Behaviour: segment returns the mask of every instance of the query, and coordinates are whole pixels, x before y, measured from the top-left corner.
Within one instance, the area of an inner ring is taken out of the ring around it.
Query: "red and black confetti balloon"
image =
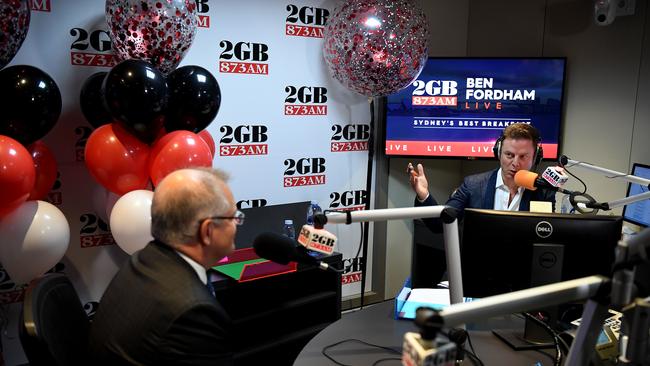
[[[120,60],[137,59],[148,62],[166,75],[175,69],[181,61],[190,47],[196,34],[197,23],[196,4],[194,0],[107,0],[105,9],[110,34],[116,55]]]
[[[0,68],[2,68],[10,62],[17,53],[27,35],[30,21],[30,10],[28,0],[4,0],[0,2]]]
[[[350,89],[363,95],[372,97],[388,95],[407,87],[419,74],[424,66],[428,56],[427,51],[428,29],[425,15],[413,0],[353,0],[341,2],[335,9],[326,26],[324,40],[324,57],[331,76]]]

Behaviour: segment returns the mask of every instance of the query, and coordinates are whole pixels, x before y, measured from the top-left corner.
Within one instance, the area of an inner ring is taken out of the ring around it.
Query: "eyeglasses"
[[[245,214],[238,210],[234,213],[234,216],[229,217],[219,216],[215,216],[206,218],[200,221],[202,221],[207,219],[211,220],[224,219],[231,219],[235,221],[236,225],[240,226],[243,225],[245,218]]]

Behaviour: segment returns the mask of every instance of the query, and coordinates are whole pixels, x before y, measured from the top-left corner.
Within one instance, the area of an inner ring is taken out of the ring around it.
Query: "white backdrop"
[[[358,209],[363,207],[367,160],[367,145],[370,114],[367,99],[346,89],[328,75],[321,53],[324,20],[332,13],[335,2],[295,0],[285,2],[262,0],[221,1],[211,0],[196,0],[200,19],[195,40],[181,65],[196,64],[208,69],[219,81],[222,97],[221,108],[216,118],[208,128],[218,148],[212,164],[231,174],[230,185],[241,209],[265,203],[269,205],[316,199],[323,208]],[[50,75],[60,88],[63,102],[62,114],[57,124],[44,140],[54,153],[59,167],[59,178],[48,200],[61,208],[70,223],[71,241],[64,259],[57,269],[70,275],[88,312],[93,312],[111,278],[127,257],[114,243],[106,219],[107,192],[92,179],[83,162],[83,148],[92,128],[84,119],[79,106],[79,93],[84,80],[97,71],[109,71],[114,62],[105,21],[103,0],[33,0],[30,28],[26,40],[10,65],[25,64],[36,66]],[[336,250],[343,253],[347,270],[343,282],[343,297],[360,292],[359,261],[354,261],[360,238],[360,225],[336,226],[329,225],[328,229],[339,238]],[[3,340],[7,364],[12,364],[11,354],[17,305],[23,292],[4,276],[0,285],[0,302],[9,305],[11,324]],[[371,261],[366,289],[370,288]],[[234,48],[252,52],[233,52]],[[230,73],[243,70],[251,73]]]

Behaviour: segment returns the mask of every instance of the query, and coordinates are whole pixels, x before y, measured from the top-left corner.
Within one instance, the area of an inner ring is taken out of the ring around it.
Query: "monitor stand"
[[[528,319],[526,319],[523,331],[516,329],[493,330],[492,333],[513,349],[517,351],[550,348],[554,348],[555,344],[553,338],[544,328],[533,321]]]
[[[533,246],[531,269],[531,287],[560,282],[562,277],[563,254],[564,246],[559,244],[550,244],[546,243],[540,244],[535,243]],[[493,330],[493,332],[496,336],[515,350],[525,350],[549,348],[555,348],[554,338],[543,327],[532,320],[526,318],[523,332],[519,329]],[[557,322],[558,306],[544,309],[543,312],[549,314],[548,322],[551,326]]]

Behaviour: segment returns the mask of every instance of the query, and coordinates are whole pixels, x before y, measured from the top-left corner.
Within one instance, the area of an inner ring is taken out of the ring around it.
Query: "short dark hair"
[[[541,141],[540,134],[538,130],[530,124],[524,123],[515,123],[510,125],[503,130],[503,138],[520,139],[531,140],[536,148]]]

